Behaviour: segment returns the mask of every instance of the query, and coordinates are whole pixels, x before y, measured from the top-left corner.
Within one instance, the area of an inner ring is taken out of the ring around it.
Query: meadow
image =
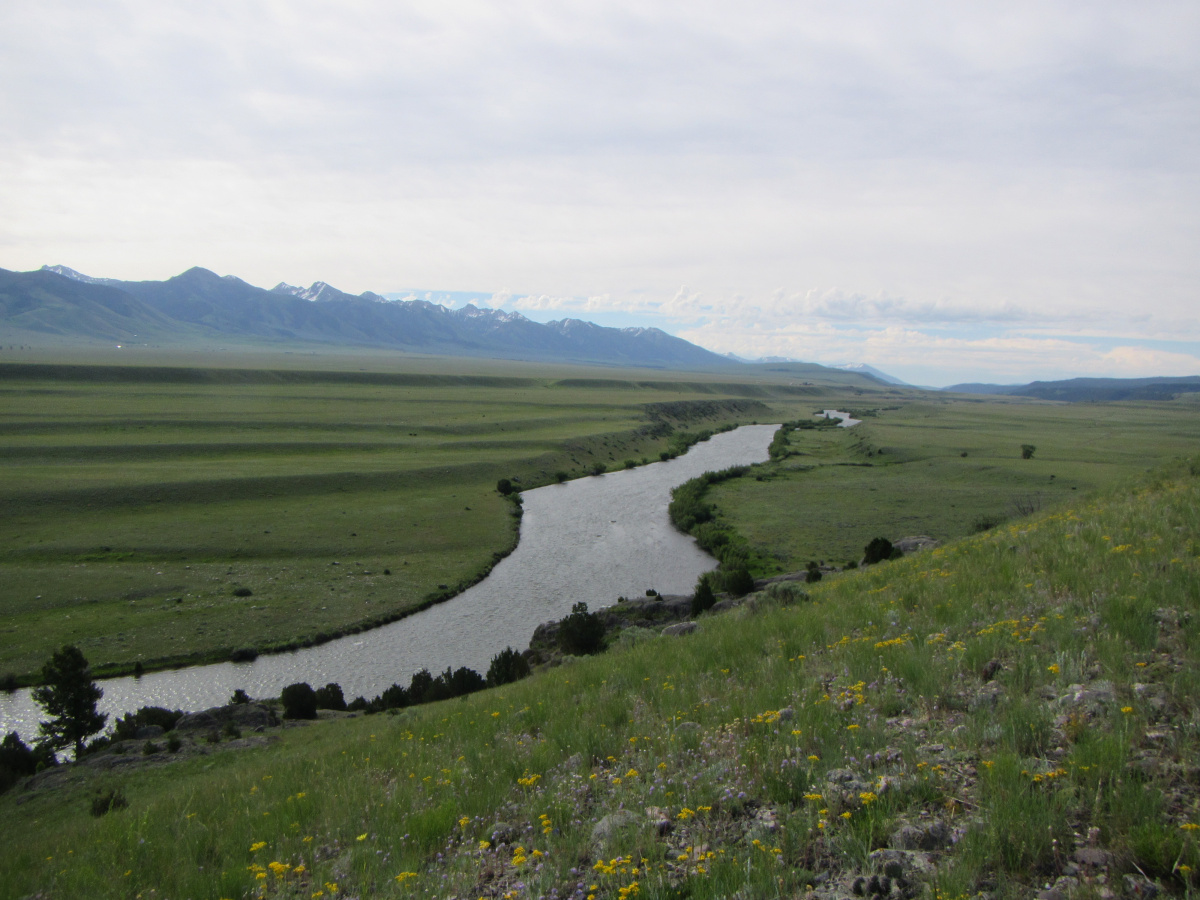
[[[1171,459],[1193,453],[1200,444],[1200,404],[1195,398],[1156,403],[1060,404],[928,395],[880,407],[864,406],[859,399],[849,401],[863,422],[851,428],[796,430],[788,433],[788,457],[756,468],[750,475],[709,488],[708,499],[722,512],[721,520],[746,538],[758,563],[753,573],[760,576],[802,570],[810,560],[841,566],[860,559],[870,539],[928,535],[940,541],[954,540],[1024,515],[1070,502]],[[1022,459],[1022,444],[1037,447],[1031,459]]]
[[[266,745],[246,750],[217,744],[204,756],[173,760],[162,754],[146,767],[83,765],[48,773],[0,798],[0,897],[372,897],[605,898],[823,896],[1027,897],[1051,884],[1064,896],[1148,896],[1152,881],[1171,895],[1191,895],[1200,863],[1200,805],[1193,780],[1200,741],[1194,698],[1200,686],[1200,459],[1194,456],[1035,514],[934,550],[823,580],[804,597],[768,590],[730,613],[702,617],[698,633],[674,638],[635,633],[602,656],[574,660],[515,684],[390,715],[332,719],[284,729]],[[97,817],[88,811],[98,791],[119,793],[128,803]]]
[[[518,509],[495,491],[499,478],[509,478],[518,489],[651,460],[678,450],[681,433],[771,417],[776,407],[849,395],[844,386],[800,388],[711,376],[377,356],[303,358],[152,356],[128,365],[103,357],[69,365],[56,358],[0,365],[0,580],[0,677],[27,684],[53,650],[68,643],[78,644],[101,675],[304,645],[399,617],[473,583],[515,545]]]

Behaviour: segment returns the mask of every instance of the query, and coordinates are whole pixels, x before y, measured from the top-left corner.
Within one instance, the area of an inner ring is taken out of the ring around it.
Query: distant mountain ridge
[[[1156,377],[1128,379],[1106,378],[1079,378],[1057,381],[1037,381],[1024,385],[962,384],[942,388],[949,392],[1016,396],[1073,402],[1103,402],[1137,400],[1171,400],[1183,393],[1200,393],[1200,376]]]
[[[91,277],[64,266],[46,266],[34,272],[0,271],[0,324],[44,334],[128,342],[184,340],[219,341],[237,337],[279,342],[291,341],[387,348],[410,352],[647,367],[731,370],[741,364],[655,328],[609,328],[573,318],[538,324],[520,314],[468,305],[456,310],[420,299],[392,300],[371,292],[351,296],[320,280],[306,289],[282,283],[268,290],[197,267],[163,281],[124,281]]]

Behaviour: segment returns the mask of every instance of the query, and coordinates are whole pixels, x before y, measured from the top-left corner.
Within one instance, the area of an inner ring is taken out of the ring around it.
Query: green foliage
[[[114,810],[122,809],[128,806],[128,800],[120,790],[111,789],[98,793],[90,802],[90,812],[93,818],[101,817]]]
[[[822,579],[823,575],[817,562],[811,560],[806,567],[806,572],[805,581],[810,584],[818,582]]]
[[[892,558],[894,548],[890,540],[882,537],[876,537],[869,542],[864,549],[864,564],[872,565]]]
[[[91,678],[89,665],[79,648],[70,644],[58,650],[44,666],[41,673],[42,686],[34,689],[32,696],[50,718],[40,723],[40,730],[51,747],[57,750],[73,745],[77,755],[82,753],[86,739],[102,730],[108,715],[97,712],[96,704],[104,693]]]
[[[699,577],[691,602],[691,613],[693,617],[697,616],[713,607],[716,602],[716,597],[711,584],[711,578],[707,572]]]
[[[336,683],[330,683],[315,691],[316,708],[321,709],[344,711],[347,705],[340,685]]]
[[[488,687],[494,687],[518,681],[530,675],[530,667],[528,662],[522,654],[511,647],[507,647],[492,658],[486,676],[486,683]]]
[[[503,496],[507,496],[513,493],[515,489],[511,480],[507,478],[500,478],[497,483],[496,490]]]
[[[558,635],[560,646],[564,652],[574,655],[590,655],[598,653],[604,649],[604,639],[605,631],[603,623],[597,614],[589,612],[586,603],[580,602],[572,606],[571,613],[560,622]]]
[[[113,740],[131,740],[136,738],[136,733],[140,728],[148,726],[158,726],[165,732],[173,729],[178,721],[184,714],[182,710],[169,710],[163,707],[145,706],[133,713],[127,713],[114,721],[112,736]]]
[[[292,683],[285,687],[281,694],[281,699],[284,709],[284,717],[290,719],[317,719],[317,700],[316,693],[307,682]]]
[[[1021,444],[1021,458],[1024,460],[1032,459],[1036,450],[1036,446],[1031,444]]]
[[[755,584],[753,576],[745,565],[737,565],[722,573],[722,585],[725,591],[736,597],[742,597],[754,590]]]
[[[238,688],[233,693],[229,701],[230,705],[237,704],[248,704],[251,699],[244,689]]]

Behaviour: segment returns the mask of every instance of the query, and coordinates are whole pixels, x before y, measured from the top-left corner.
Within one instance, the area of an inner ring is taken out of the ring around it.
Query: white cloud
[[[709,0],[459,3],[299,0],[295,3],[47,0],[0,7],[0,139],[0,267],[32,268],[57,261],[89,273],[130,278],[166,277],[196,263],[261,284],[325,280],[351,292],[405,287],[492,292],[496,303],[544,313],[648,316],[738,345],[749,355],[780,353],[822,322],[849,359],[905,350],[879,332],[981,329],[1012,343],[976,358],[1026,360],[1017,335],[1080,334],[1198,341],[1195,286],[1200,280],[1200,8],[1193,2],[909,4],[863,8],[765,0],[737,8]]]

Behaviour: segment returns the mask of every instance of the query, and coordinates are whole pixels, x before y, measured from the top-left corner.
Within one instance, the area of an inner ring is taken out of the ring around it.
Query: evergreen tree
[[[97,711],[96,704],[103,695],[102,689],[91,680],[88,662],[78,647],[68,644],[57,651],[43,667],[41,674],[42,686],[34,689],[32,696],[50,718],[40,723],[39,728],[50,746],[57,751],[73,744],[77,758],[82,754],[85,740],[102,729],[108,716]]]

